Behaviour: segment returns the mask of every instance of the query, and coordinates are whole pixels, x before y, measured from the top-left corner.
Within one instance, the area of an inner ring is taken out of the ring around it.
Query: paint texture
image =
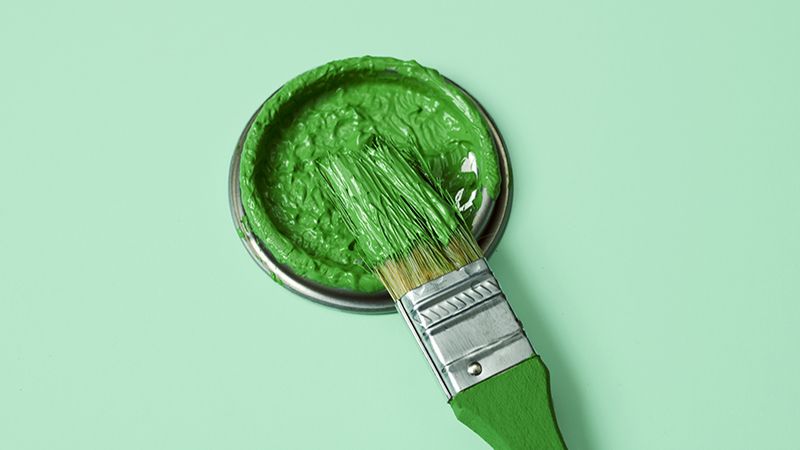
[[[260,109],[247,133],[240,162],[240,184],[247,226],[258,237],[277,260],[298,275],[326,286],[362,292],[375,292],[383,289],[381,283],[364,265],[361,259],[364,253],[322,187],[317,164],[323,158],[342,153],[358,154],[374,136],[379,135],[401,146],[417,147],[431,174],[452,198],[457,198],[467,221],[471,221],[480,203],[483,189],[493,198],[499,190],[499,172],[496,155],[487,126],[477,108],[465,94],[435,71],[413,62],[379,57],[364,57],[332,62],[298,76],[279,89]]]
[[[366,267],[376,273],[393,298],[397,299],[410,290],[483,257],[482,253],[460,213],[454,200],[447,195],[416,148],[399,146],[377,137],[358,152],[339,152],[319,161],[320,174],[329,188],[330,198],[353,235]]]
[[[439,186],[426,176],[429,172],[414,149],[403,148],[376,139],[357,152],[341,152],[321,160],[319,164],[321,174],[328,184],[332,199],[354,238],[368,268],[373,268],[389,260],[407,257],[412,248],[446,246],[457,229],[464,226],[453,203],[443,198]]]

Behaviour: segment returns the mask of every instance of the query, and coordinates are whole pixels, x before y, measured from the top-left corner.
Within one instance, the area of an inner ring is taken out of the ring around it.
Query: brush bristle
[[[413,289],[481,258],[482,253],[454,202],[448,196],[433,177],[418,150],[407,145],[401,147],[375,138],[360,151],[342,152],[328,157],[318,162],[319,172],[330,197],[354,237],[366,267],[376,274],[395,300]]]
[[[411,290],[477,260],[483,256],[472,235],[459,232],[451,237],[450,243],[434,248],[416,247],[404,256],[389,260],[373,269],[394,300],[398,299]],[[440,262],[438,258],[430,258],[430,255],[440,253],[446,255]]]

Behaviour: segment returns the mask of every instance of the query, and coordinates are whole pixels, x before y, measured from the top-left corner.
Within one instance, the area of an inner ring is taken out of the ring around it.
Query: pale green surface
[[[492,264],[551,371],[560,423],[571,449],[796,449],[800,438],[800,363],[797,358],[800,339],[800,58],[797,2],[664,2],[660,7],[632,1],[587,5],[561,2],[477,3],[457,9],[429,2],[312,6],[258,2],[213,8],[196,1],[173,6],[151,1],[125,7],[71,1],[60,6],[17,2],[0,6],[0,220],[0,449],[479,449],[485,446],[454,418],[415,345],[397,316],[365,317],[331,311],[293,297],[262,274],[239,244],[227,211],[226,184],[230,151],[248,116],[273,89],[302,71],[332,59],[369,53],[415,58],[457,80],[484,102],[504,132],[516,172],[514,214]]]

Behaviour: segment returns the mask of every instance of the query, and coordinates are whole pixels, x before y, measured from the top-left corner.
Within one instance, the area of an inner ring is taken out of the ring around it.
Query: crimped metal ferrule
[[[396,307],[411,329],[441,384],[449,400],[458,393],[529,358],[534,355],[532,347],[485,260],[481,259],[427,283],[409,292],[396,302]]]

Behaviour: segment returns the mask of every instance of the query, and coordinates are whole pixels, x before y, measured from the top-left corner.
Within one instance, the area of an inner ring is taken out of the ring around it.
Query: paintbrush
[[[434,177],[417,149],[410,145],[398,145],[374,137],[363,149],[330,155],[317,163],[323,185],[356,241],[365,265],[379,277],[394,300],[398,310],[412,331],[437,377],[457,418],[477,433],[495,449],[567,449],[556,422],[550,394],[548,370],[532,347],[457,207]]]

